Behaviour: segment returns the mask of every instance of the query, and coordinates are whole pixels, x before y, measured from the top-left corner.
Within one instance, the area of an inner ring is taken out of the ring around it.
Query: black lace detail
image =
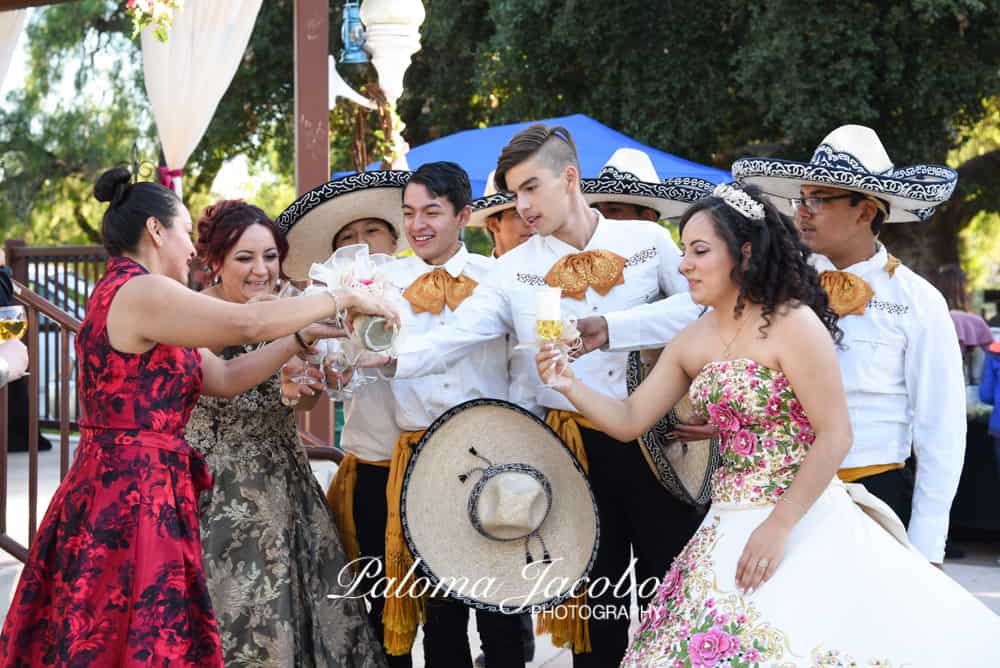
[[[651,247],[633,254],[626,262],[625,267],[631,267],[639,265],[655,259],[657,256],[657,251],[656,247]]]

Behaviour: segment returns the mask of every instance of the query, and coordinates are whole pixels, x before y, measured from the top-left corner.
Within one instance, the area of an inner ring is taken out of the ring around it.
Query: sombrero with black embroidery
[[[487,178],[483,196],[474,200],[472,204],[473,210],[468,225],[474,227],[485,227],[485,222],[488,217],[516,207],[516,200],[512,194],[497,191],[494,180],[495,170],[490,172]]]
[[[373,218],[386,221],[395,229],[398,240],[397,250],[404,250],[408,245],[403,229],[401,192],[410,178],[410,171],[386,170],[357,173],[330,181],[309,191],[301,196],[278,216],[275,222],[278,229],[288,239],[289,251],[282,268],[287,276],[299,280],[307,278],[309,269],[314,262],[322,262],[331,256],[333,238],[344,226],[361,219]]]
[[[680,216],[690,204],[710,194],[715,184],[703,179],[692,177],[680,177],[660,180],[649,156],[638,149],[623,148],[616,150],[602,168],[596,179],[581,179],[581,189],[588,203],[593,204],[601,202],[618,202],[640,206],[655,210],[661,220]]]
[[[843,125],[827,135],[807,163],[770,158],[742,158],[733,163],[732,174],[741,185],[757,185],[783,209],[788,210],[788,199],[800,197],[800,187],[804,185],[825,186],[857,192],[873,197],[888,206],[887,222],[914,222],[927,219],[933,208],[950,199],[957,182],[957,172],[943,165],[922,165],[895,167],[876,132],[870,128],[859,125]]]
[[[677,426],[691,418],[693,411],[689,397],[685,396],[665,415],[646,432],[637,439],[640,449],[650,469],[663,487],[676,498],[690,505],[705,505],[711,500],[711,478],[721,461],[719,438],[690,442],[681,442],[672,435]],[[661,350],[651,350],[629,352],[626,374],[626,391],[631,395],[646,378],[658,359]]]
[[[459,405],[444,413],[428,429],[412,453],[402,486],[401,520],[408,546],[432,584],[443,589],[455,584],[449,595],[477,608],[512,614],[523,606],[545,609],[568,599],[574,586],[588,575],[596,556],[599,539],[599,522],[594,498],[583,469],[559,437],[537,416],[507,401],[479,398]]]

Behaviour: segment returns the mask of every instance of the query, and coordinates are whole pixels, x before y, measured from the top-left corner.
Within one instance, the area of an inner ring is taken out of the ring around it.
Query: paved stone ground
[[[1000,541],[976,541],[971,539],[958,542],[956,546],[966,551],[966,557],[960,560],[950,560],[945,565],[945,571],[999,615],[1000,612]],[[22,543],[26,540],[28,523],[28,490],[27,486],[28,456],[24,453],[11,453],[8,465],[8,477],[7,524],[9,533]],[[59,461],[57,447],[53,451],[39,453],[39,483],[38,496],[42,508],[53,495],[59,480]],[[0,622],[5,617],[20,571],[20,563],[5,553],[0,553]],[[572,664],[571,652],[553,647],[546,637],[538,637],[535,660],[527,665],[531,668],[570,668]],[[315,464],[314,471],[324,488],[333,475],[336,465],[321,462]],[[414,654],[414,667],[421,668],[424,664],[419,635]],[[478,637],[475,630],[475,617],[470,614],[470,646],[478,648]],[[39,521],[44,511],[39,510]]]

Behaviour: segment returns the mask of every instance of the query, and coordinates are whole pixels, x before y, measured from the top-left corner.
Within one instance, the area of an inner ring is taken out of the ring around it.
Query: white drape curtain
[[[176,175],[167,174],[161,181],[172,182],[177,194],[181,193],[179,173],[205,133],[219,102],[231,83],[246,50],[262,0],[188,0],[176,14],[166,43],[159,42],[148,28],[142,35],[143,63],[146,89],[151,105],[168,170]]]
[[[1,88],[7,73],[20,36],[28,15],[28,9],[0,11],[0,86]]]

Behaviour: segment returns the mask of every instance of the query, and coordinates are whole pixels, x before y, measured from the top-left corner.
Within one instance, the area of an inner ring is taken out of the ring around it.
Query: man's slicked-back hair
[[[499,156],[494,178],[494,185],[500,192],[510,192],[506,179],[507,172],[511,169],[527,160],[537,156],[541,157],[543,164],[557,174],[567,166],[572,166],[579,172],[580,168],[577,150],[570,132],[562,126],[550,127],[540,123],[532,125],[515,135],[504,148]]]

